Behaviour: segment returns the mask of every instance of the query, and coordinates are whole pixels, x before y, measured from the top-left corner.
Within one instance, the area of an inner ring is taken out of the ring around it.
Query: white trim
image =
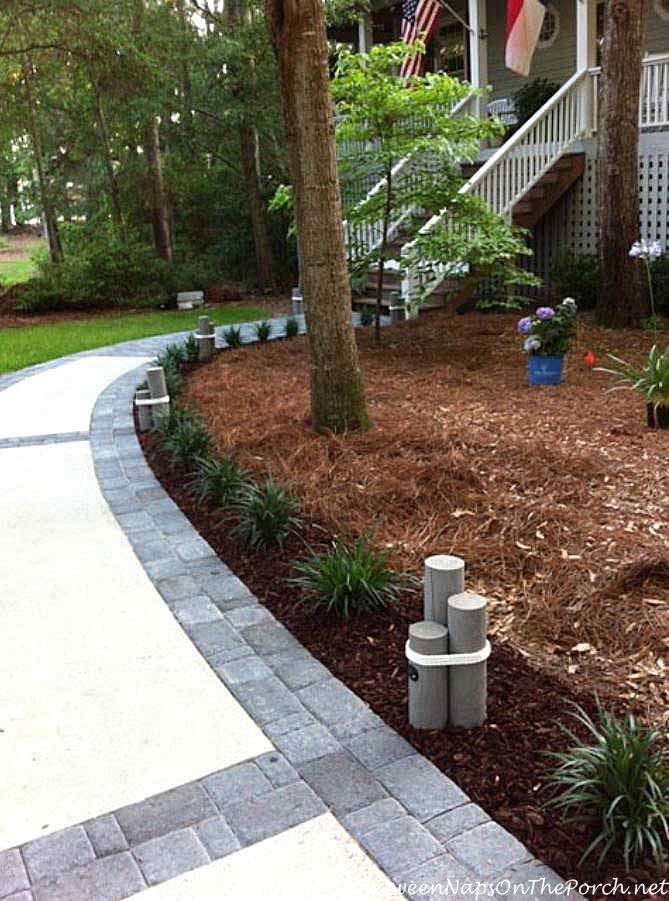
[[[427,655],[421,654],[413,650],[410,645],[410,640],[407,640],[405,647],[405,654],[407,659],[416,666],[431,667],[474,665],[483,662],[488,659],[491,653],[491,644],[487,639],[483,648],[477,651],[473,652],[450,654]]]
[[[169,395],[167,395],[157,398],[135,398],[135,406],[148,406],[168,404],[170,401]]]

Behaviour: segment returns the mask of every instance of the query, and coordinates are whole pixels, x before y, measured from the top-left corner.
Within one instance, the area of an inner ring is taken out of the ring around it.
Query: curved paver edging
[[[155,588],[210,666],[278,750],[56,835],[56,841],[75,841],[75,831],[85,829],[96,854],[95,866],[140,850],[152,858],[157,882],[207,862],[195,859],[189,833],[197,836],[212,860],[330,809],[392,880],[399,884],[496,883],[533,887],[524,894],[539,895],[542,885],[564,884],[555,873],[533,858],[525,847],[481,810],[455,784],[386,724],[296,640],[228,569],[160,485],[147,464],[135,432],[132,405],[135,387],[143,379],[143,366],[117,379],[99,396],[90,422],[90,444],[100,489]],[[185,338],[181,334],[121,344],[72,356],[0,379],[0,390],[34,373],[84,355],[146,356],[158,353],[167,343]],[[134,871],[129,871],[126,895],[141,890]],[[253,339],[251,327],[242,329],[247,342]]]

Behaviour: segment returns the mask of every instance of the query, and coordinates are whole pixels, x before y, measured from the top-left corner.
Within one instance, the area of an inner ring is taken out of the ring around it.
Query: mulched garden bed
[[[380,349],[368,333],[358,337],[374,427],[369,433],[342,437],[314,435],[309,428],[304,339],[226,353],[188,373],[185,402],[198,409],[218,449],[259,474],[271,473],[288,484],[300,500],[307,524],[301,537],[292,537],[282,551],[254,553],[230,538],[230,519],[193,501],[185,487],[187,475],[167,464],[152,436],[141,436],[145,452],[158,478],[217,552],[312,653],[539,857],[564,876],[604,883],[624,873],[613,864],[598,872],[577,866],[587,834],[560,822],[544,805],[548,797],[543,778],[552,763],[542,752],[566,748],[559,722],[567,723],[570,701],[594,711],[593,688],[614,708],[632,703],[653,720],[666,713],[667,687],[661,655],[668,645],[669,565],[666,533],[668,435],[644,430],[642,405],[629,394],[604,395],[605,378],[578,365],[584,349],[592,349],[600,359],[613,340],[628,353],[641,352],[649,340],[639,333],[613,334],[585,325],[561,389],[528,390],[510,316],[475,316],[454,319],[434,314],[384,333]],[[294,589],[285,586],[292,562],[337,537],[351,538],[361,534],[390,549],[394,566],[419,574],[423,558],[435,552],[458,553],[468,561],[468,586],[490,597],[494,652],[489,663],[489,719],[477,731],[416,732],[406,722],[407,681],[404,647],[409,623],[422,618],[420,596],[408,593],[396,610],[341,623],[297,604]],[[648,883],[656,880],[651,869],[630,876]]]

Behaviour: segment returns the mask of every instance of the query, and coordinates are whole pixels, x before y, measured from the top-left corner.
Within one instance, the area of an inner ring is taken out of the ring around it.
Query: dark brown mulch
[[[423,732],[412,729],[407,722],[407,679],[404,647],[409,623],[421,618],[419,597],[407,594],[401,605],[380,615],[361,617],[342,622],[310,611],[297,603],[294,591],[285,584],[291,570],[291,561],[305,554],[305,541],[312,549],[325,548],[329,536],[315,523],[307,524],[303,538],[290,538],[283,549],[255,553],[229,536],[231,520],[195,501],[185,488],[189,474],[169,464],[153,436],[141,435],[144,452],[158,479],[220,556],[292,633],[321,661],[421,752],[461,787],[477,803],[528,846],[532,852],[566,878],[576,878],[589,883],[610,881],[615,877],[632,885],[637,879],[652,882],[652,872],[641,870],[626,877],[621,867],[613,865],[598,873],[577,863],[588,838],[584,830],[565,825],[544,806],[549,797],[544,778],[552,763],[543,750],[558,751],[567,746],[559,724],[568,722],[570,705],[576,702],[592,713],[596,707],[592,695],[575,691],[554,675],[541,672],[509,645],[496,643],[489,662],[488,720],[482,728],[472,731]]]

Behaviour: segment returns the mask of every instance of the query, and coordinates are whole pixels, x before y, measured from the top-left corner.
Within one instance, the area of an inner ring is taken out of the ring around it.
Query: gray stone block
[[[394,761],[415,753],[414,748],[391,728],[384,726],[348,739],[344,739],[342,743],[347,747],[360,762],[370,770],[374,770]]]
[[[162,498],[148,502],[145,506],[147,512],[158,517],[163,514],[172,514],[180,512],[178,506],[167,496]]]
[[[186,566],[182,561],[175,559],[166,559],[146,562],[143,564],[146,572],[151,579],[157,581],[176,577],[186,575]]]
[[[93,861],[62,874],[47,882],[39,883],[34,886],[34,901],[119,901],[145,889],[146,884],[136,863],[128,851]]]
[[[337,679],[332,677],[325,680],[311,685],[299,691],[298,696],[307,708],[319,719],[327,725],[343,723],[367,711],[369,707]]]
[[[114,816],[106,815],[87,822],[84,827],[97,856],[101,857],[127,850],[128,844]]]
[[[259,654],[266,656],[290,649],[295,649],[301,647],[293,635],[283,626],[273,620],[267,623],[261,623],[245,628],[242,633],[245,639]]]
[[[173,514],[162,514],[156,517],[156,524],[162,533],[169,536],[191,529],[192,531],[192,527],[186,516],[180,512]]]
[[[240,702],[258,724],[263,725],[277,719],[302,712],[303,708],[293,694],[275,676],[266,679],[237,685],[233,687],[234,694]]]
[[[266,735],[274,742],[280,736],[312,724],[316,722],[312,715],[305,710],[298,713],[292,714],[278,719],[264,725],[263,729]]]
[[[200,781],[218,808],[223,811],[229,805],[235,802],[246,800],[271,792],[274,787],[254,762],[245,762],[209,776]]]
[[[268,657],[267,661],[279,678],[292,690],[297,690],[328,678],[329,672],[322,664],[306,651],[301,649],[287,651]]]
[[[46,880],[75,867],[93,860],[95,856],[93,848],[82,826],[74,826],[39,838],[23,846],[23,857],[31,882],[37,882]]]
[[[17,848],[0,852],[0,899],[5,897],[21,890],[29,888],[29,882],[21,856]]]
[[[498,824],[490,821],[452,838],[447,844],[447,849],[470,869],[480,876],[494,876],[514,865],[530,859],[531,855],[522,844]]]
[[[437,838],[444,843],[459,834],[488,821],[489,817],[482,808],[472,803],[468,803],[442,814],[426,823],[426,825]]]
[[[217,816],[204,821],[195,827],[195,831],[206,850],[212,860],[219,859],[239,849],[240,843],[222,816]]]
[[[233,686],[246,682],[264,679],[272,676],[272,672],[262,659],[252,652],[252,656],[247,656],[224,664],[217,668],[217,672],[226,684]]]
[[[177,601],[171,602],[170,607],[172,611],[181,624],[185,626],[189,626],[204,623],[208,623],[222,619],[222,615],[218,609],[210,600],[206,595],[197,595],[196,597],[184,598]]]
[[[324,813],[325,809],[324,805],[304,783],[298,782],[276,790],[270,794],[245,802],[238,802],[228,807],[225,814],[227,822],[244,846],[263,840]]]
[[[343,820],[343,826],[357,838],[379,825],[406,815],[406,811],[394,798],[384,798],[346,816]]]
[[[256,758],[256,763],[275,788],[281,787],[294,782],[299,781],[299,774],[281,754],[277,752],[269,752]]]
[[[189,783],[124,808],[116,812],[116,817],[122,830],[131,845],[139,843],[191,825],[219,813],[214,804],[200,783]]]
[[[242,644],[241,638],[225,621],[220,620],[216,622],[198,624],[188,628],[188,633],[195,644],[203,655],[208,659],[220,653]]]
[[[420,755],[414,755],[398,760],[379,769],[375,774],[391,793],[414,815],[422,822],[465,803],[469,800],[466,794],[432,764]]]
[[[314,724],[288,733],[275,738],[275,743],[293,765],[297,765],[331,754],[339,752],[341,748],[338,742],[333,737],[326,727],[319,723]]]
[[[254,604],[234,609],[226,613],[225,617],[235,629],[242,630],[252,625],[256,625],[263,622],[275,622],[274,617],[266,608],[259,604]]]
[[[523,898],[529,901],[540,901],[545,898],[562,894],[571,898],[581,898],[578,892],[572,888],[564,892],[565,880],[548,867],[535,859],[528,863],[515,867],[500,878],[496,877],[495,882],[495,889],[498,897]]]
[[[8,896],[4,901],[34,901],[34,897],[31,891],[21,891]]]
[[[133,548],[137,557],[142,563],[146,563],[159,560],[173,559],[174,556],[170,547],[163,539],[149,541],[139,541],[133,544]],[[139,537],[143,533],[137,533]]]
[[[244,643],[241,643],[210,657],[208,661],[223,682],[223,677],[220,671],[225,664],[231,661],[240,659],[249,656],[254,656],[254,650]]]
[[[148,884],[155,885],[191,870],[209,863],[210,859],[203,845],[193,829],[184,829],[148,841],[135,847],[132,852]]]
[[[338,752],[306,763],[298,767],[301,776],[314,790],[319,797],[340,817],[386,797],[386,793],[381,786],[366,769],[344,752]]]
[[[397,884],[403,886],[405,897],[438,897],[468,899],[477,897],[475,893],[478,881],[472,874],[447,852],[433,859],[412,867],[404,871],[398,871],[394,877]]]
[[[179,558],[187,562],[215,556],[214,552],[207,542],[200,538],[192,538],[189,540],[183,541],[176,545],[176,552]]]
[[[169,602],[186,599],[191,597],[198,596],[199,593],[197,584],[193,578],[187,575],[179,575],[174,577],[161,579],[157,582],[157,589],[165,600]]]
[[[143,532],[154,528],[153,520],[144,510],[132,513],[122,514],[117,517],[119,525],[126,533],[133,532]]]
[[[443,848],[429,832],[411,816],[404,816],[381,824],[365,832],[360,839],[363,845],[385,872],[394,878],[401,873],[443,853]]]

